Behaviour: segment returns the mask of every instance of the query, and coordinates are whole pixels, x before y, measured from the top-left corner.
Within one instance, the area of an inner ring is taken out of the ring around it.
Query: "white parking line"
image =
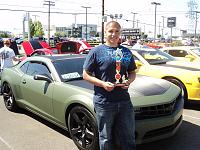
[[[200,120],[200,118],[199,117],[195,117],[187,115],[183,115],[183,116],[195,119]]]
[[[6,146],[12,150],[14,150],[1,136],[0,139]]]

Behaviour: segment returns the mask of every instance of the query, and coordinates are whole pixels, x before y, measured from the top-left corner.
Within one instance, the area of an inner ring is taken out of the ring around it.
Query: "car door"
[[[52,115],[53,113],[52,102],[52,98],[54,86],[54,84],[55,83],[42,80],[35,80],[34,77],[36,74],[48,76],[50,78],[51,78],[51,74],[47,66],[43,63],[39,61],[30,61],[27,66],[26,72],[22,78],[21,81],[21,86],[20,84],[22,94],[25,101],[31,110],[34,111],[42,113],[42,115],[47,116]]]

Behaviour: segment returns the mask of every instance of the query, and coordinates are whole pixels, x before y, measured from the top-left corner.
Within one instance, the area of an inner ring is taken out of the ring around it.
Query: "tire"
[[[178,86],[179,86],[182,91],[182,92],[184,99],[184,101],[185,105],[188,101],[188,97],[187,90],[184,84],[180,81],[176,79],[172,78],[167,78],[169,79],[165,79],[167,80],[172,83],[173,83]]]
[[[10,85],[7,83],[3,84],[3,88],[2,86],[3,90],[2,88],[4,102],[5,106],[8,110],[13,112],[17,112],[18,108],[18,107],[16,103],[15,98]]]
[[[68,128],[72,139],[76,145],[80,150],[93,150],[98,149],[98,130],[96,120],[95,118],[90,111],[88,111],[85,107],[79,106],[73,107],[69,114],[68,121]]]

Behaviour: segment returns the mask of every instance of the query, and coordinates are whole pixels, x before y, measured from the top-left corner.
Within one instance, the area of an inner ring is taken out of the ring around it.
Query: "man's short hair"
[[[106,29],[110,24],[114,24],[117,25],[121,30],[121,25],[116,21],[111,21],[107,23],[105,27]]]
[[[10,39],[6,39],[3,41],[5,45],[10,45],[11,43]]]

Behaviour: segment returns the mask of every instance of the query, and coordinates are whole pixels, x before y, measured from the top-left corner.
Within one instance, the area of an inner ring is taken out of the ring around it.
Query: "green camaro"
[[[4,69],[1,80],[3,88],[3,96],[6,108],[11,111],[15,111],[20,108],[24,108],[57,125],[69,131],[73,140],[79,149],[84,150],[98,149],[98,133],[93,104],[93,85],[87,82],[82,79],[82,67],[85,59],[85,55],[54,55],[52,56],[40,56],[30,57],[21,62],[17,65],[11,68]],[[129,89],[132,102],[134,106],[136,122],[136,138],[137,144],[153,141],[169,137],[175,134],[182,122],[183,102],[183,97],[179,87],[167,81],[150,77],[142,76],[137,76],[136,80],[131,85]]]

